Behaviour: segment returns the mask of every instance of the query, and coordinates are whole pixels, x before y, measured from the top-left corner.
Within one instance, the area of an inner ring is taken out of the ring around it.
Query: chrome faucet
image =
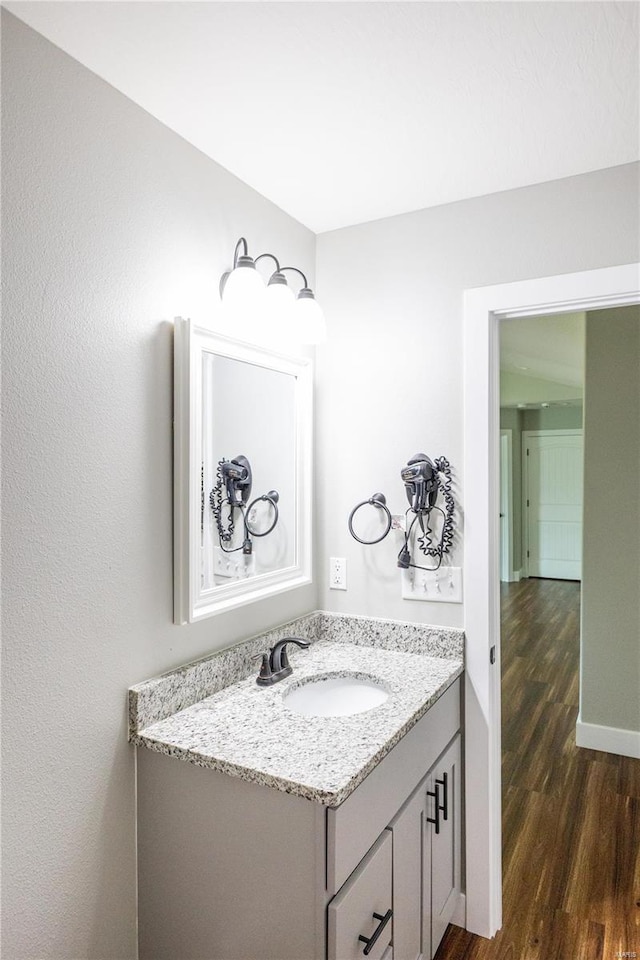
[[[262,655],[262,663],[259,675],[256,679],[256,683],[263,686],[271,685],[289,676],[293,671],[288,659],[286,648],[289,643],[293,643],[304,650],[310,646],[309,642],[300,638],[289,637],[278,641],[269,652]]]

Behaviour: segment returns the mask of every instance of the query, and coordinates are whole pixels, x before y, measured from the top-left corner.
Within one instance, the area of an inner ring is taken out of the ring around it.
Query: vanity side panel
[[[321,960],[325,953],[324,892],[324,809],[311,802],[140,748],[137,752],[139,929],[139,960],[175,960],[180,956],[192,960]]]
[[[427,772],[460,728],[460,681],[456,680],[407,734],[399,742],[358,787],[339,807],[329,808],[327,818],[327,882],[329,895],[339,889]]]

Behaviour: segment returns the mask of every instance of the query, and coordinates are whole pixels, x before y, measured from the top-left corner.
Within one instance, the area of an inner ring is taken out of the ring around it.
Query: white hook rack
[[[459,567],[441,566],[438,570],[432,571],[411,568],[407,570],[401,569],[402,599],[436,602],[443,602],[462,603],[462,569]]]

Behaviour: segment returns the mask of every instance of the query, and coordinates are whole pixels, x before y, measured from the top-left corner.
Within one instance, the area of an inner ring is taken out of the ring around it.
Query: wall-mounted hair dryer
[[[440,566],[444,554],[449,552],[453,538],[453,517],[455,505],[451,489],[452,480],[450,462],[443,456],[432,461],[425,453],[418,453],[412,457],[400,472],[409,504],[406,515],[413,514],[411,521],[405,520],[404,543],[398,555],[397,564],[402,569],[414,568],[434,570]],[[350,533],[358,542],[369,545],[379,542],[385,538],[392,526],[392,519],[384,494],[378,493],[356,505],[349,516],[348,525]],[[386,522],[383,534],[373,540],[364,540],[353,531],[353,518],[357,511],[365,505],[373,506],[386,515]],[[421,566],[412,561],[411,547],[414,530],[420,531],[420,535],[414,538],[414,543],[424,556],[433,558],[438,562],[432,567]],[[431,526],[433,510],[442,518],[439,533]]]
[[[437,469],[427,455],[421,453],[415,455],[401,471],[401,478],[405,485],[405,490],[411,509],[415,513],[423,513],[435,505],[440,483]]]

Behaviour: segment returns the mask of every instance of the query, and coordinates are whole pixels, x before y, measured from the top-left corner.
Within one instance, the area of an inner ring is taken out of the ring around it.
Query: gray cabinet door
[[[393,960],[417,960],[422,956],[423,870],[422,832],[424,828],[425,806],[425,786],[421,785],[390,824],[393,840]]]
[[[457,906],[461,890],[461,759],[460,736],[458,734],[436,764],[430,775],[428,790],[436,794],[439,802],[438,833],[434,824],[429,823],[430,855],[431,919],[431,939],[430,952],[426,956],[433,957]],[[428,817],[435,819],[435,797],[427,796]]]
[[[371,938],[382,923],[392,905],[392,834],[385,830],[358,867],[330,903],[328,907],[328,960],[361,960],[367,945],[360,937]],[[391,942],[392,918],[383,927],[379,936],[368,954],[369,960],[380,960]]]

